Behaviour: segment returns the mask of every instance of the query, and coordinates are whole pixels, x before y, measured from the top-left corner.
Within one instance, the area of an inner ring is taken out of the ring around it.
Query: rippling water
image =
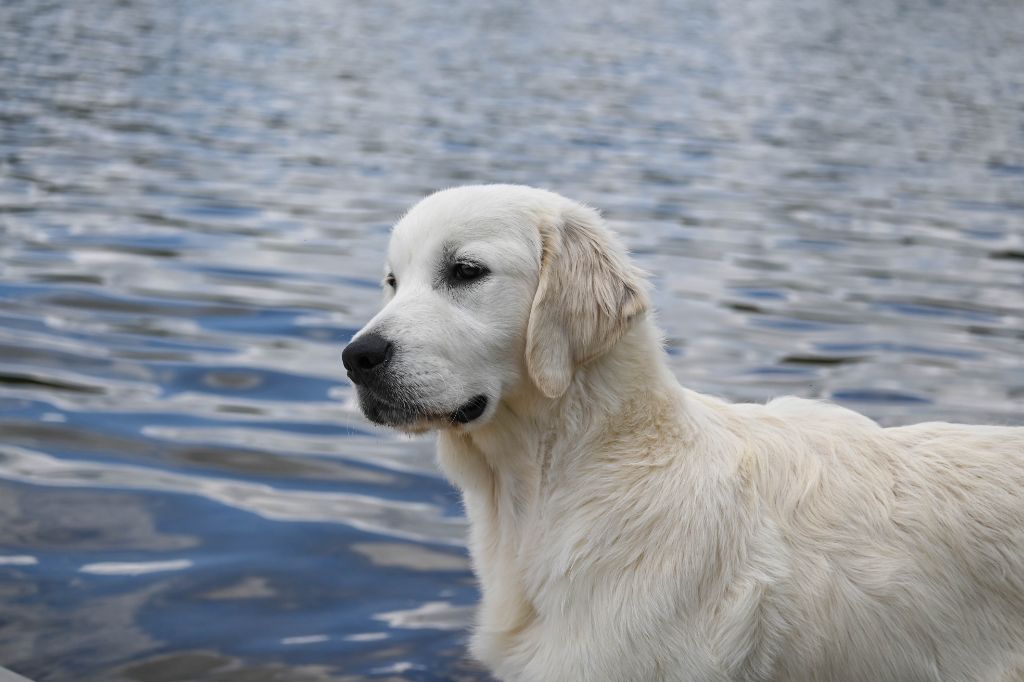
[[[963,3],[919,0],[642,0],[638,3],[237,1],[97,0],[75,3],[9,0],[0,11],[0,663],[39,681],[486,680],[464,657],[464,628],[477,595],[462,544],[464,526],[457,497],[432,467],[432,443],[379,432],[360,419],[340,364],[340,349],[374,310],[388,229],[406,207],[433,189],[466,182],[507,181],[543,185],[601,207],[653,278],[676,372],[690,387],[744,401],[788,393],[833,399],[890,425],[928,419],[1024,424],[1024,3],[1008,0]]]

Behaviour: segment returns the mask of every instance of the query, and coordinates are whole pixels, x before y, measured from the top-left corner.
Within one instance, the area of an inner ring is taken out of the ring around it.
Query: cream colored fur
[[[498,185],[450,189],[426,198],[399,223],[393,235],[389,265],[398,278],[397,292],[368,327],[393,333],[412,386],[446,410],[480,392],[491,400],[484,416],[464,426],[429,418],[401,426],[410,430],[439,427],[439,465],[462,492],[471,526],[470,550],[483,595],[470,650],[506,682],[858,681],[1007,681],[1024,679],[1024,428],[929,423],[888,429],[837,405],[789,397],[762,404],[734,404],[684,389],[669,372],[640,275],[595,212],[554,194],[529,188]],[[489,261],[493,277],[462,299],[433,291],[426,279],[442,243],[463,246]]]

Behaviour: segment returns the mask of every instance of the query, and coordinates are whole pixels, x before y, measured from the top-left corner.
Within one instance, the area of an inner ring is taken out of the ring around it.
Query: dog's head
[[[384,282],[386,305],[354,338],[344,351],[343,362],[357,388],[362,411],[373,421],[410,431],[485,424],[506,398],[532,387],[551,399],[564,395],[578,367],[604,354],[648,305],[643,282],[595,211],[550,192],[522,186],[488,185],[453,188],[431,195],[412,208],[393,230]]]

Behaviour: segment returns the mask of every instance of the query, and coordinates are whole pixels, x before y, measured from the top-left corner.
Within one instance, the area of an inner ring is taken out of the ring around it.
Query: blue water
[[[890,425],[930,419],[1023,424],[1024,408],[1024,4],[1014,0],[961,3],[920,0],[683,0],[679,2],[351,2],[320,0],[0,2],[0,663],[40,682],[487,680],[465,656],[465,632],[477,594],[465,552],[461,503],[434,468],[431,440],[401,438],[364,422],[340,364],[341,347],[374,311],[388,229],[409,205],[433,189],[469,182],[504,181],[543,185],[601,208],[652,278],[674,370],[688,386],[739,401],[790,394],[837,400]]]

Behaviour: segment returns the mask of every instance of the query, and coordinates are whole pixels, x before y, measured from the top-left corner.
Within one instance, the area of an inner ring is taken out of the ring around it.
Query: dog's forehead
[[[418,262],[429,261],[444,253],[448,254],[466,247],[500,256],[520,244],[523,250],[532,252],[539,239],[535,217],[512,202],[496,200],[482,201],[480,197],[439,196],[434,194],[412,208],[393,229],[389,247],[389,262],[393,268],[402,268]]]

